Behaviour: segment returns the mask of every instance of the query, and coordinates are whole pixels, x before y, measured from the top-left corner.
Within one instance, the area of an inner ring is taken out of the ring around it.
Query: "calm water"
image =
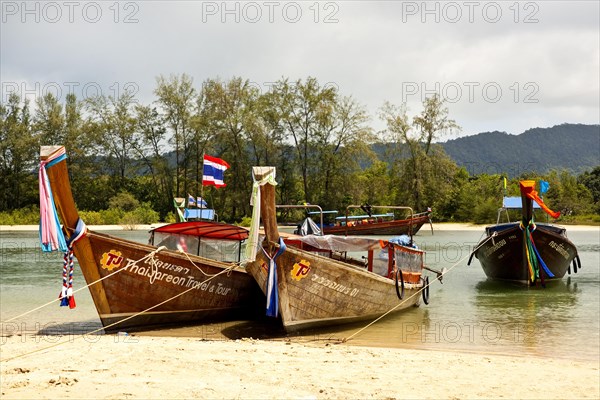
[[[427,251],[426,262],[430,267],[450,269],[443,282],[431,285],[430,304],[388,316],[354,336],[366,323],[340,328],[306,332],[301,336],[293,336],[292,341],[339,340],[353,336],[349,344],[375,346],[454,350],[600,360],[600,228],[590,231],[568,231],[569,238],[577,245],[582,263],[580,271],[545,289],[499,284],[487,280],[477,260],[466,266],[468,256],[483,234],[479,231],[435,231],[434,235],[425,230],[415,237],[418,247]],[[62,258],[59,254],[44,255],[40,250],[36,232],[5,232],[0,232],[0,306],[3,336],[16,331],[74,333],[89,332],[101,326],[87,288],[75,294],[77,307],[71,310],[56,303],[14,321],[5,322],[10,318],[53,300],[58,296],[62,282]],[[245,337],[281,339],[287,337],[276,320],[237,321],[145,332],[149,335],[195,336],[210,339],[229,339]],[[119,232],[111,234],[143,242],[147,241],[147,231]],[[82,287],[84,280],[80,272],[76,269],[74,289]]]

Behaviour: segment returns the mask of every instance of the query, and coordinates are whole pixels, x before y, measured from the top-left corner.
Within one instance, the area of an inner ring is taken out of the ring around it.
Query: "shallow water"
[[[232,321],[168,329],[142,333],[149,335],[191,336],[207,339],[232,339],[244,337],[283,339],[302,341],[337,341],[349,338],[348,344],[384,347],[402,347],[451,350],[600,360],[600,232],[600,228],[592,231],[568,231],[568,235],[578,248],[583,268],[579,272],[543,288],[532,288],[488,281],[475,258],[470,266],[466,265],[469,254],[483,234],[477,231],[435,231],[434,236],[427,230],[414,237],[419,247],[427,252],[426,263],[429,267],[449,269],[442,284],[436,282],[431,285],[430,304],[389,315],[368,327],[366,322],[353,325],[305,332],[301,335],[286,336],[277,320]],[[43,254],[40,250],[36,232],[1,231],[0,236],[0,307],[3,337],[17,332],[76,333],[90,332],[102,328],[87,288],[75,294],[77,306],[73,311],[55,303],[15,320],[8,320],[57,298],[62,284],[62,256],[58,254]],[[117,231],[110,234],[146,243],[147,231]],[[84,279],[76,268],[74,285],[75,289],[82,287]]]

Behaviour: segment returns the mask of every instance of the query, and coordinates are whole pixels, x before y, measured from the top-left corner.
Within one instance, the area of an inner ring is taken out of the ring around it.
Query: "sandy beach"
[[[185,398],[270,399],[344,399],[367,398],[379,399],[422,398],[444,399],[483,398],[591,398],[600,398],[599,362],[419,350],[354,347],[346,344],[245,340],[225,341],[209,341],[193,338],[103,335],[99,336],[43,337],[23,336],[1,337],[1,397],[7,399],[52,398],[117,399]]]

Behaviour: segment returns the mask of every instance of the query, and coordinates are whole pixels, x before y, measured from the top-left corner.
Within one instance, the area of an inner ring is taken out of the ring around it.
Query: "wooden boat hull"
[[[528,268],[523,261],[523,232],[520,228],[518,223],[511,223],[497,225],[486,228],[487,237],[479,245],[474,254],[479,261],[486,276],[492,279],[518,282],[526,284],[530,282]],[[552,279],[544,274],[544,281],[557,280],[563,278],[571,263],[577,255],[576,246],[565,236],[565,229],[547,224],[537,224],[537,228],[531,234],[542,259],[554,276]],[[488,238],[495,233],[494,238]]]
[[[347,264],[304,251],[289,247],[276,261],[278,281],[279,311],[285,329],[289,332],[320,326],[333,325],[373,319],[395,308],[395,312],[420,304],[422,282],[412,284],[406,283],[403,300],[399,299],[396,292],[395,281]],[[245,266],[247,270],[255,279],[265,294],[268,271],[268,260],[261,251],[256,261]]]
[[[417,233],[425,223],[430,223],[429,215],[423,215],[411,219],[376,222],[358,224],[351,226],[332,226],[323,228],[323,234],[348,235],[400,235],[409,234],[412,226],[412,233],[413,235]]]
[[[88,284],[99,278],[107,278],[89,288],[100,318],[107,331],[196,322],[204,320],[217,320],[255,316],[264,300],[252,277],[239,268],[224,274],[224,264],[200,257],[166,250],[159,251],[151,258],[142,259],[157,248],[92,232],[88,232],[87,237],[75,244],[75,250],[81,269]],[[214,274],[220,275],[210,279]]]
[[[240,268],[231,269],[234,264],[216,261],[188,254],[162,249],[153,256],[155,263],[147,256],[156,251],[156,247],[88,231],[74,244],[73,249],[86,281],[101,321],[107,332],[135,328],[145,328],[176,323],[190,323],[209,319],[222,319],[250,315],[260,310],[262,295],[253,278]],[[74,236],[79,218],[71,190],[66,163],[64,159],[46,168],[56,208],[68,237]],[[60,152],[62,147],[43,147],[41,154],[42,161]]]

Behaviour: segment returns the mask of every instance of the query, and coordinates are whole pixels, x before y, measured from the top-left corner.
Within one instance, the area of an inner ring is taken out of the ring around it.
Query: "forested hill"
[[[470,174],[490,173],[506,173],[513,177],[525,172],[532,172],[545,173],[552,169],[567,169],[574,173],[579,173],[592,168],[600,164],[600,125],[564,124],[548,128],[536,128],[530,129],[519,135],[511,135],[504,132],[487,132],[451,140],[441,144],[447,153],[457,164],[466,168]]]

